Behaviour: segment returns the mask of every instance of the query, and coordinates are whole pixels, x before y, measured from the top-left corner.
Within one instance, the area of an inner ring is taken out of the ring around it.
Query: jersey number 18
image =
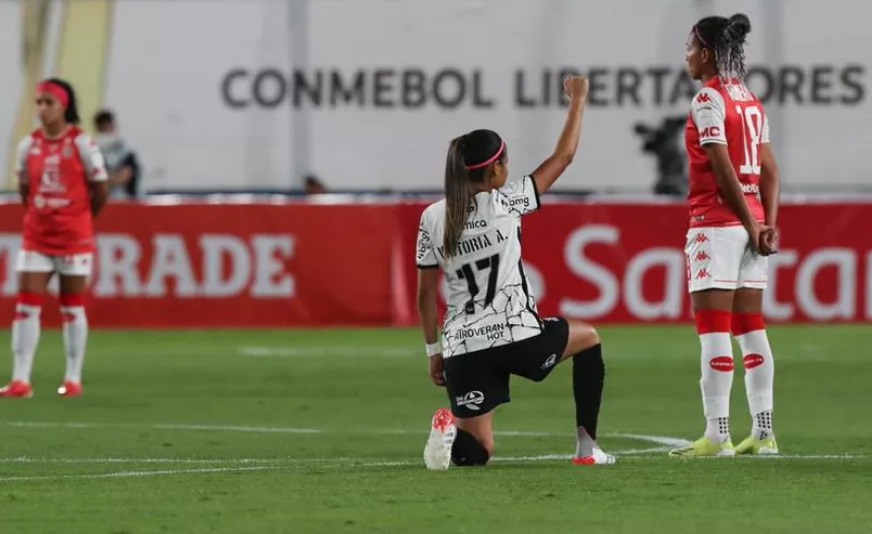
[[[757,175],[761,174],[761,168],[759,158],[759,146],[761,143],[763,120],[762,114],[759,108],[755,106],[751,106],[747,107],[743,110],[741,106],[736,106],[736,111],[742,119],[743,145],[745,161],[739,168],[739,173]]]

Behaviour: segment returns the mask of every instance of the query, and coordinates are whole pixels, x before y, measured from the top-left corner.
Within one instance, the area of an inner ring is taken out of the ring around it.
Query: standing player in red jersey
[[[729,18],[709,17],[700,20],[692,29],[687,45],[687,65],[691,76],[705,85],[694,97],[686,129],[686,143],[690,164],[690,229],[687,236],[688,283],[701,345],[701,389],[707,426],[703,437],[686,447],[670,451],[674,456],[732,456],[736,454],[778,454],[778,448],[772,426],[774,363],[762,316],[762,296],[767,283],[767,256],[776,252],[779,186],[778,171],[769,143],[769,124],[760,101],[744,84],[744,42],[751,28],[746,15],[738,14]],[[747,398],[753,422],[751,435],[734,449],[729,429],[729,403],[734,364],[730,334],[731,330],[743,354]]]
[[[84,306],[84,297],[92,267],[95,244],[92,220],[105,204],[108,192],[103,158],[96,144],[77,126],[79,119],[74,91],[66,81],[50,78],[36,86],[36,100],[41,126],[21,141],[18,147],[16,165],[22,202],[25,208],[22,248],[18,259],[19,293],[12,330],[13,378],[9,385],[0,390],[0,397],[29,397],[33,395],[30,379],[33,360],[39,339],[41,306],[50,278],[57,272],[60,278],[60,298],[66,359],[66,376],[57,394],[64,396],[76,396],[82,394],[81,375],[87,336],[87,321]]]

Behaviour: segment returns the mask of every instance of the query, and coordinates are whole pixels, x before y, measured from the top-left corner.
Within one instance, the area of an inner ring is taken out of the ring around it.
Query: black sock
[[[583,427],[592,439],[596,440],[598,418],[604,385],[605,367],[602,355],[602,348],[600,343],[573,356],[573,390],[576,408],[576,419],[577,427]]]
[[[458,428],[456,437],[452,447],[452,460],[456,466],[485,466],[489,459],[489,453],[472,434]]]

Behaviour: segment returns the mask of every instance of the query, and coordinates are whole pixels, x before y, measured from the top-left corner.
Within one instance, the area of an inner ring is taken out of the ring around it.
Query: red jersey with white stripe
[[[102,156],[97,146],[89,136],[76,126],[71,126],[64,134],[55,139],[48,139],[40,128],[21,141],[16,160],[16,173],[20,181],[27,184],[29,190],[23,228],[23,248],[49,255],[67,255],[91,252],[95,249],[95,244],[90,203],[89,182],[107,181],[107,174]]]
[[[689,162],[689,185],[690,227],[728,226],[741,224],[740,220],[727,203],[719,187],[707,154],[702,146],[712,143],[723,144],[727,146],[731,163],[744,191],[746,200],[753,216],[759,221],[764,221],[764,209],[758,197],[760,173],[760,145],[769,142],[769,124],[760,101],[739,79],[733,79],[725,85],[719,77],[714,77],[694,96],[686,126],[685,139]]]

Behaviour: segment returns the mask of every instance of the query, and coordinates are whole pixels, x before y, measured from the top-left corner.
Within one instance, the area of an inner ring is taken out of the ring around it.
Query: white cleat
[[[596,465],[611,465],[616,463],[616,457],[613,455],[605,452],[597,446],[593,450],[593,455]]]
[[[611,465],[616,463],[616,457],[613,455],[605,452],[597,446],[592,449],[592,454],[588,456],[582,457],[577,456],[573,457],[573,463],[577,465]]]
[[[446,408],[440,408],[434,413],[431,427],[431,431],[424,450],[423,456],[426,467],[430,470],[447,470],[450,464],[453,443],[457,435],[457,431],[454,422],[454,418],[450,410]]]

